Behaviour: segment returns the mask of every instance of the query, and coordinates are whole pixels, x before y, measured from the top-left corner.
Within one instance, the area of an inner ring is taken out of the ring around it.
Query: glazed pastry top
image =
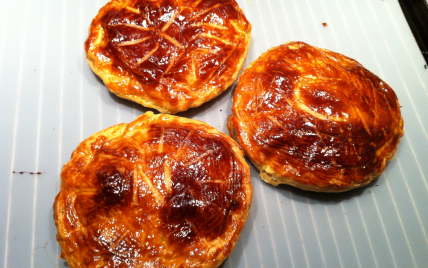
[[[78,267],[96,267],[101,264],[111,266],[123,263],[131,265],[157,264],[153,267],[162,267],[174,264],[187,263],[203,267],[216,267],[232,250],[244,225],[251,202],[252,193],[248,167],[239,148],[234,141],[205,124],[191,120],[162,115],[150,117],[145,114],[130,124],[117,125],[95,135],[81,143],[74,153],[70,162],[64,166],[62,173],[62,189],[56,200],[55,215],[58,228],[58,238],[63,249],[62,256]]]
[[[346,188],[378,173],[386,164],[384,159],[390,160],[398,145],[399,140],[403,133],[403,125],[398,100],[393,90],[384,82],[353,59],[331,51],[317,48],[301,42],[291,42],[271,49],[250,65],[241,76],[234,96],[233,121],[239,140],[245,151],[257,165],[270,167],[276,175],[283,177],[292,177],[300,183],[312,185],[319,188],[327,187],[338,190]]]
[[[146,105],[172,113],[195,106],[206,95],[206,101],[214,97],[227,88],[236,78],[245,58],[248,49],[251,26],[234,0],[197,1],[171,0],[147,1],[149,0],[125,1],[113,0],[101,9],[97,17],[93,20],[85,47],[88,54],[88,60],[99,67],[109,71],[95,71],[101,76],[108,87],[110,82],[106,76],[123,77],[122,90],[113,84],[110,89],[119,96],[131,99],[134,95],[146,99]]]

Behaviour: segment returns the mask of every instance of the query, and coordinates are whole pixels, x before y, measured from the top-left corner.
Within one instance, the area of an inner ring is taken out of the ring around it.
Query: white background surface
[[[286,186],[274,187],[262,182],[252,165],[252,179],[254,190],[253,204],[246,226],[234,251],[221,267],[428,267],[428,115],[428,69],[424,69],[424,61],[396,0],[250,0],[237,0],[253,27],[251,44],[245,67],[267,49],[288,41],[297,40],[341,53],[357,60],[388,83],[398,95],[405,124],[405,135],[396,156],[390,163],[385,173],[367,187],[340,194],[323,194],[306,192]],[[66,263],[58,258],[60,250],[55,238],[56,230],[52,216],[52,205],[59,188],[59,173],[80,141],[97,131],[118,123],[129,122],[148,109],[110,94],[86,63],[83,46],[91,20],[107,0],[0,0],[0,263],[0,267],[64,267]],[[177,115],[203,120],[227,134],[226,119],[230,112],[233,87],[221,96],[201,107]],[[12,171],[42,172],[42,175],[19,174]],[[328,23],[328,27],[322,27],[323,22]]]

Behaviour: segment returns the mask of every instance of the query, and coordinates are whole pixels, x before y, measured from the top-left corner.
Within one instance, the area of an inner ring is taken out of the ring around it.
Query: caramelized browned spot
[[[234,98],[234,125],[244,149],[258,165],[270,165],[280,176],[291,177],[300,183],[320,188],[343,189],[358,183],[364,183],[364,179],[377,173],[385,163],[383,159],[393,157],[387,155],[395,150],[403,131],[399,105],[395,93],[388,85],[357,62],[340,54],[316,48],[304,43],[292,42],[277,47],[264,54],[245,71],[241,77]]]
[[[102,166],[100,170],[96,174],[97,178],[102,189],[100,194],[95,197],[95,203],[106,205],[116,205],[125,202],[125,197],[131,193],[132,189],[132,173],[124,169],[119,171],[116,166],[110,166]]]

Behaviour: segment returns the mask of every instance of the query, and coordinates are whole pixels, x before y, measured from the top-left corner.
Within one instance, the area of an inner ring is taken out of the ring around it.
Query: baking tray
[[[400,5],[411,29],[414,36],[418,44],[422,54],[425,59],[426,63],[428,63],[428,0],[399,0]]]
[[[405,124],[405,134],[396,156],[389,164],[384,174],[366,187],[339,194],[326,194],[306,192],[287,186],[273,187],[261,181],[255,167],[251,166],[254,196],[249,218],[235,250],[221,267],[428,267],[428,159],[428,69],[397,0],[322,0],[237,0],[253,27],[251,45],[244,67],[269,48],[288,41],[297,40],[341,53],[357,60],[388,83],[398,95]],[[118,123],[129,122],[148,109],[110,94],[86,63],[83,46],[91,20],[107,1],[16,0],[12,1],[1,1],[0,20],[0,267],[65,267],[65,262],[59,259],[60,249],[55,239],[56,231],[53,220],[52,204],[59,189],[59,173],[80,141],[97,131]],[[177,115],[202,120],[227,134],[226,120],[231,111],[233,86],[219,97],[202,106]]]

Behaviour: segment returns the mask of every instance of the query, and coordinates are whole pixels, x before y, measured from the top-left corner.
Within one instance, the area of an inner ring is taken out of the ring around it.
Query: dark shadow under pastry
[[[325,192],[341,192],[366,185],[384,171],[388,162],[393,158],[403,133],[403,122],[400,111],[400,107],[396,94],[387,84],[356,61],[340,54],[299,42],[290,42],[271,49],[263,54],[246,69],[240,78],[233,100],[233,116],[229,123],[231,135],[236,130],[236,135],[245,152],[259,169],[262,180],[274,185],[287,184],[306,190]]]
[[[88,62],[92,69],[104,82],[107,88],[118,96],[164,112],[173,114],[202,104],[218,96],[234,82],[245,60],[250,43],[251,27],[235,0],[205,0],[201,1],[179,0],[160,0],[156,1],[142,0],[111,0],[99,12],[93,20],[89,30],[89,36],[85,44],[85,48]]]
[[[61,174],[61,190],[56,198],[54,206],[54,217],[57,228],[57,239],[62,249],[61,257],[66,259],[71,268],[96,267],[218,267],[232,251],[245,224],[251,203],[252,193],[249,167],[238,144],[229,137],[202,122],[168,115],[154,115],[150,111],[128,124],[120,124],[96,133],[81,143],[73,153],[70,161],[63,168]]]

